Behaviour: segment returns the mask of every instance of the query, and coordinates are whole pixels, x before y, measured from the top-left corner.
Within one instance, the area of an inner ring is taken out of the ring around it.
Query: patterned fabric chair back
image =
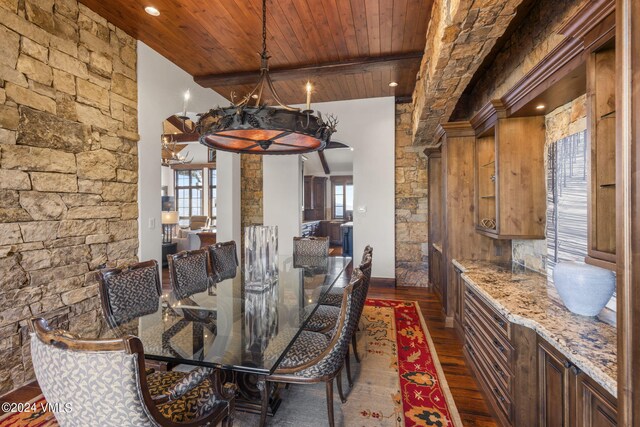
[[[147,415],[150,408],[145,405],[141,381],[146,381],[140,367],[145,365],[141,350],[142,346],[138,338],[132,337],[117,340],[83,341],[68,333],[51,330],[43,319],[31,319],[31,351],[33,364],[38,384],[48,402],[58,402],[62,405],[52,407],[57,421],[61,427],[81,427],[110,425],[151,427],[159,425]],[[140,349],[139,353],[131,349]]]
[[[363,263],[359,267],[359,269],[362,273],[362,285],[358,290],[353,292],[356,294],[354,298],[356,302],[356,317],[358,323],[362,313],[365,305],[369,287],[371,276],[372,263],[372,259],[370,254],[365,253],[363,257]]]
[[[333,374],[341,368],[348,349],[349,344],[358,324],[357,311],[357,305],[355,299],[355,295],[361,287],[363,283],[363,274],[358,268],[354,269],[350,283],[344,288],[343,297],[339,318],[326,351],[317,358],[309,362],[304,366],[298,366],[291,368],[291,372],[298,376],[309,377],[320,377]],[[278,371],[280,373],[288,373],[286,368]]]
[[[329,256],[329,237],[293,237],[293,256],[306,256],[325,257]]]
[[[210,268],[208,249],[205,248],[191,251],[184,251],[177,254],[168,256],[168,260],[170,277],[173,290],[177,299],[184,299],[198,293],[207,291],[213,284]]]
[[[216,277],[216,281],[218,282],[235,277],[237,273],[238,261],[235,241],[230,241],[228,242],[217,243],[208,247],[214,276]]]
[[[364,250],[363,253],[362,260],[361,258],[361,263],[364,263],[365,261],[365,257],[368,255],[372,257],[373,249],[370,245],[367,245]]]
[[[100,294],[104,316],[111,327],[115,327],[134,319],[157,311],[161,292],[161,284],[159,276],[158,263],[153,260],[132,265],[125,268],[105,269],[100,271],[99,276]]]

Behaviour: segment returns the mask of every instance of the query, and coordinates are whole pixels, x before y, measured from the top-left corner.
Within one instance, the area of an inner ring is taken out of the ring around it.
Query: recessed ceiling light
[[[537,110],[541,110],[545,109],[545,105],[544,104],[540,104],[535,107]]]
[[[389,83],[389,86],[392,87],[397,87],[398,85],[398,83],[394,81],[393,81]]]
[[[160,11],[156,8],[152,6],[148,6],[144,8],[145,12],[152,16],[158,16],[160,15]]]

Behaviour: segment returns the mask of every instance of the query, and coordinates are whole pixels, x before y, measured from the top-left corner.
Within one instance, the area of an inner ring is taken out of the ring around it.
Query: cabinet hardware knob
[[[493,317],[496,322],[497,322],[499,326],[503,327],[505,326],[505,322],[497,315],[494,315]]]
[[[572,367],[572,363],[567,360],[565,360],[563,364],[564,368],[568,369]]]
[[[494,363],[493,366],[494,368],[500,376],[504,377],[505,373],[504,372],[497,363]]]
[[[497,339],[495,339],[494,338],[493,343],[501,352],[504,352],[505,350],[504,345],[503,347]]]
[[[505,398],[503,397],[498,389],[499,388],[493,388],[493,390],[497,397],[499,401],[504,402],[505,402]]]

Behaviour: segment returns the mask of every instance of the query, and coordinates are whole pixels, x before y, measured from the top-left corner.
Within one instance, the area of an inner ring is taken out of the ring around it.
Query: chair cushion
[[[302,239],[294,239],[294,256],[328,257],[329,253],[329,238],[306,238]]]
[[[335,287],[330,289],[323,298],[321,302],[324,305],[339,307],[341,306],[343,298],[344,290],[342,287]]]
[[[336,324],[340,314],[340,307],[321,304],[312,316],[308,320],[305,329],[310,331],[319,332],[325,332],[333,328]],[[309,306],[305,311],[313,310],[313,306]]]
[[[210,381],[208,379],[203,381],[198,385],[178,399],[156,406],[163,416],[175,422],[188,422],[211,413],[218,404]],[[183,379],[190,373],[171,371],[167,372],[157,372],[146,377],[151,395],[165,394],[174,384]]]
[[[302,365],[316,358],[324,351],[325,351],[329,343],[329,339],[324,334],[303,330],[286,353],[279,365],[278,368],[291,368]]]

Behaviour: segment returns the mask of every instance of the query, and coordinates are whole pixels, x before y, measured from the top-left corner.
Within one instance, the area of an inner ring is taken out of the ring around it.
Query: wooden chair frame
[[[123,351],[127,354],[135,354],[137,361],[137,367],[136,378],[147,414],[158,424],[164,427],[187,427],[214,426],[221,422],[226,426],[232,426],[235,407],[235,397],[237,386],[229,383],[222,385],[219,375],[219,370],[213,370],[210,380],[213,385],[216,399],[227,404],[217,406],[212,413],[192,421],[183,423],[177,423],[163,416],[155,405],[169,402],[172,398],[167,395],[152,396],[149,391],[145,370],[145,363],[143,345],[139,338],[132,336],[127,336],[120,339],[86,340],[80,338],[76,335],[64,330],[50,328],[45,319],[32,317],[29,322],[31,329],[36,335],[35,339],[40,339],[45,345],[51,345],[65,350],[93,352],[110,352]]]

